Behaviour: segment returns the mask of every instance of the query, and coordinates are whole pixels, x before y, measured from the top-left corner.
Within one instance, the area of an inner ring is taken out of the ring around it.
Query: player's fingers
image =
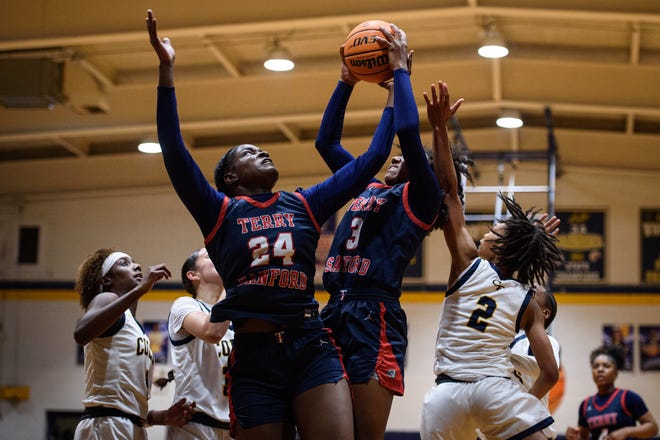
[[[454,114],[455,114],[460,107],[464,101],[464,100],[465,99],[461,98],[455,102],[453,106],[450,107],[452,116]]]
[[[423,92],[423,96],[427,106],[430,106],[431,104],[431,102],[427,93],[428,92]]]

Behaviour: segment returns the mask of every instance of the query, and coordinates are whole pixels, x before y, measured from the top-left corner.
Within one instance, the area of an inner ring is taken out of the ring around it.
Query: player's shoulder
[[[176,306],[189,305],[196,305],[198,301],[191,296],[186,296],[188,295],[179,297],[173,302],[172,307]]]
[[[176,315],[183,312],[188,313],[192,311],[203,311],[201,304],[197,300],[190,296],[181,296],[174,301],[171,306],[170,311],[171,315]]]

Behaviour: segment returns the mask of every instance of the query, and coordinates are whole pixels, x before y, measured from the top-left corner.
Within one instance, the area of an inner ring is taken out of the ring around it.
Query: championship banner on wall
[[[652,284],[660,284],[660,209],[642,209],[640,214],[641,230],[641,278],[642,282]]]
[[[605,281],[605,213],[601,211],[560,211],[555,214],[561,220],[558,246],[564,256],[564,264],[558,268],[555,274],[554,282],[560,284],[583,283],[596,283]]]

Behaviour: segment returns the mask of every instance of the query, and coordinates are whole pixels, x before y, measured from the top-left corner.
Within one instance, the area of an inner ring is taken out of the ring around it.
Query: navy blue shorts
[[[319,328],[294,328],[268,333],[236,333],[227,378],[230,406],[230,415],[232,424],[237,421],[241,427],[246,429],[269,423],[294,423],[293,400],[297,395],[320,385],[328,383],[336,383],[347,377],[341,359],[340,353],[331,337],[328,329],[322,328],[319,320]]]
[[[332,330],[332,336],[341,350],[344,364],[351,384],[365,384],[372,378],[377,378],[383,387],[400,396],[404,394],[404,363],[407,346],[407,322],[406,315],[397,298],[374,295],[370,296],[362,295],[348,295],[343,298],[332,298],[321,313],[324,325]]]

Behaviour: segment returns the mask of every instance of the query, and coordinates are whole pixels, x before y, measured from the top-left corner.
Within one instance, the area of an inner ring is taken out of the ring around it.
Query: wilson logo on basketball
[[[368,69],[380,66],[388,66],[389,63],[387,55],[379,55],[379,56],[367,58],[357,59],[350,59],[349,63],[351,67],[364,67]]]

